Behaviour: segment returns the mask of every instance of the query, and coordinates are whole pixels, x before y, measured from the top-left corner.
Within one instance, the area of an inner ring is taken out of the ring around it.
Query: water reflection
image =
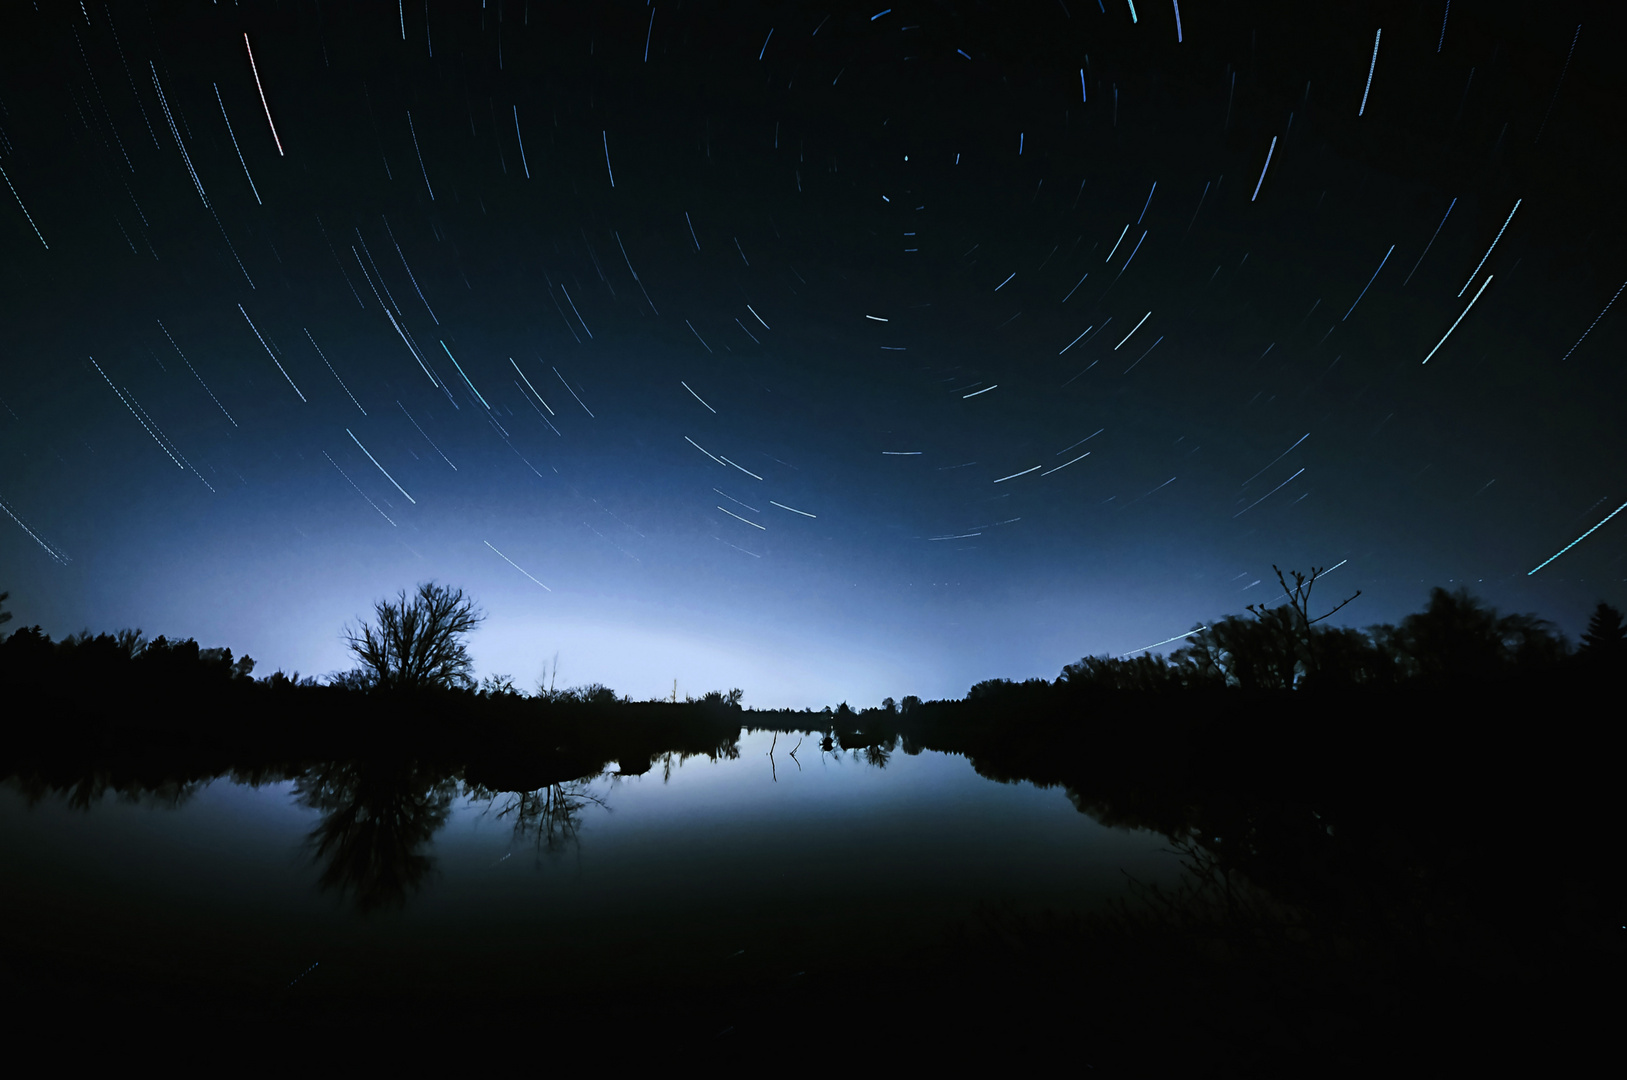
[[[472,800],[488,802],[488,813],[502,799],[502,806],[495,811],[494,818],[511,822],[515,842],[522,842],[529,837],[533,843],[539,858],[544,854],[556,854],[579,839],[582,812],[591,805],[609,811],[606,799],[589,790],[592,779],[553,784],[525,792],[499,792],[475,785],[466,792]],[[642,771],[648,771],[650,765],[646,761]]]
[[[39,773],[11,776],[7,782],[21,793],[29,806],[36,806],[49,797],[59,797],[74,811],[88,811],[101,803],[111,794],[123,802],[176,810],[188,803],[209,783],[208,779],[165,775],[153,777],[133,776],[119,770],[98,767],[79,774],[63,777],[48,777]]]
[[[894,740],[890,738],[883,740],[877,740],[863,747],[862,754],[863,760],[869,765],[878,769],[883,769],[887,766],[896,744]]]
[[[402,907],[435,871],[435,858],[424,851],[447,821],[460,787],[455,779],[415,762],[372,761],[322,764],[305,771],[295,780],[294,795],[299,804],[322,813],[320,822],[307,838],[320,871],[317,883],[324,890],[353,896],[356,907],[363,912]]]
[[[409,752],[346,758],[355,746],[0,757],[0,775],[30,804],[103,809],[100,833],[49,813],[0,817],[8,857],[0,930],[103,957],[146,950],[130,969],[158,970],[177,947],[196,949],[192,971],[215,971],[214,941],[197,932],[207,918],[265,928],[257,962],[283,987],[318,957],[331,973],[349,955],[353,1000],[369,1001],[406,971],[449,987],[476,985],[489,969],[523,980],[548,967],[620,949],[605,980],[737,980],[740,1001],[770,1000],[759,992],[808,973],[838,1015],[890,1008],[910,995],[857,968],[915,972],[914,989],[942,994],[947,1017],[966,1002],[1015,1013],[1035,1000],[1114,1028],[1149,1003],[1194,1042],[1271,1024],[1339,1031],[1386,1011],[1457,999],[1482,956],[1512,956],[1498,989],[1534,982],[1566,948],[1590,962],[1619,941],[1599,938],[1597,913],[1623,894],[1577,855],[1550,859],[1566,910],[1541,905],[1550,886],[1502,874],[1495,890],[1478,887],[1512,850],[1605,850],[1613,817],[1570,791],[1609,793],[1611,784],[1575,782],[1583,763],[1503,775],[1454,731],[1407,728],[1389,699],[1323,704],[1312,725],[1284,708],[1088,702],[1054,714],[970,700],[908,711],[735,717],[630,707],[476,730],[463,744],[421,738]],[[1131,882],[1129,899],[1105,914],[1092,909],[1160,833],[1189,871],[1171,892]],[[960,939],[918,945],[962,913],[967,900],[1021,896]],[[697,1006],[711,1029],[769,1031],[771,1006],[739,1013],[735,999]],[[1465,807],[1491,808],[1515,779],[1529,804],[1545,807],[1488,830]],[[545,873],[497,867],[503,843],[531,845]],[[335,907],[359,913],[411,909],[359,932]],[[285,853],[302,838],[312,870],[290,876]],[[178,809],[166,827],[128,805]],[[545,867],[542,856],[578,849],[574,867]],[[600,809],[617,814],[615,828],[590,831]],[[325,921],[334,934],[318,952],[311,927]],[[1040,904],[1088,918],[1035,915]]]

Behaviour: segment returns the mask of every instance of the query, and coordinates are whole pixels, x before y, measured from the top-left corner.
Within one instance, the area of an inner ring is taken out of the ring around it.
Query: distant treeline
[[[1399,622],[1360,629],[1319,625],[1305,609],[1309,589],[1284,584],[1290,604],[1250,608],[1249,616],[1231,615],[1194,629],[1173,655],[1143,654],[1130,658],[1091,656],[1065,666],[1055,681],[992,679],[971,686],[966,702],[1038,700],[1051,690],[1069,696],[1110,691],[1335,691],[1356,688],[1440,688],[1616,676],[1627,662],[1627,629],[1620,611],[1600,602],[1577,649],[1550,622],[1531,615],[1500,615],[1463,590],[1434,589],[1425,609]],[[352,634],[352,650],[374,663],[319,679],[277,672],[255,681],[255,661],[225,648],[202,648],[193,640],[146,639],[140,631],[71,635],[56,642],[37,625],[0,640],[0,684],[44,694],[60,707],[90,708],[121,701],[170,702],[170,712],[218,699],[239,704],[329,698],[310,691],[449,691],[431,695],[442,708],[457,696],[496,702],[523,697],[545,706],[611,708],[635,704],[601,683],[559,691],[546,685],[528,696],[507,676],[491,676],[477,687],[467,673],[467,653],[437,675],[409,684],[388,679],[394,656],[367,656]],[[737,709],[744,695],[739,689],[685,698],[684,704]],[[922,703],[912,695],[897,703],[887,698],[880,711],[908,713]],[[462,650],[461,634],[446,634],[452,649]],[[678,704],[676,694],[647,703]],[[850,712],[846,703],[823,714]]]

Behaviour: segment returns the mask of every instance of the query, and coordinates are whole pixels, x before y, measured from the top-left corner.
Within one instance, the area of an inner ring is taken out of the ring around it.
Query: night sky
[[[470,644],[480,668],[532,686],[557,652],[560,686],[599,681],[638,698],[737,686],[760,708],[961,695],[980,678],[1049,676],[1086,653],[1125,654],[1280,593],[1270,567],[1335,566],[1313,608],[1364,591],[1335,621],[1365,627],[1421,608],[1432,585],[1465,585],[1496,607],[1552,617],[1574,639],[1598,600],[1627,605],[1627,512],[1530,574],[1627,500],[1624,351],[1623,72],[1599,5],[1260,4],[1106,0],[853,6],[492,0],[153,4],[42,1],[7,5],[0,42],[0,501],[0,584],[17,621],[57,634],[131,627],[253,654],[261,667],[320,675],[349,666],[338,632],[379,598],[432,578],[466,588],[491,616]]]

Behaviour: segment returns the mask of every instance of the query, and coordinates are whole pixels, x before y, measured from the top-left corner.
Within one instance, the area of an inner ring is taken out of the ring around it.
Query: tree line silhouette
[[[1217,690],[1314,692],[1355,688],[1428,688],[1480,686],[1531,680],[1615,678],[1627,663],[1627,627],[1620,611],[1600,601],[1577,649],[1549,621],[1530,614],[1500,614],[1462,589],[1433,588],[1424,609],[1393,624],[1358,629],[1318,625],[1350,601],[1311,619],[1309,594],[1323,571],[1315,568],[1308,576],[1294,570],[1292,588],[1278,569],[1286,605],[1248,605],[1248,615],[1233,614],[1194,628],[1173,655],[1089,656],[1065,666],[1052,685],[1055,689],[1152,692]],[[225,648],[201,648],[195,640],[147,639],[139,629],[92,635],[87,631],[55,641],[36,625],[0,638],[0,681],[92,697],[99,693],[164,692],[183,695],[216,694],[252,683],[273,691],[324,687],[388,696],[464,694],[487,700],[526,696],[546,704],[583,704],[605,707],[632,702],[599,683],[562,690],[546,684],[527,696],[504,674],[476,683],[466,639],[486,617],[461,590],[431,582],[375,604],[373,619],[341,632],[356,666],[321,679],[277,672],[261,680],[250,679],[256,661]],[[997,678],[971,687],[967,701],[1034,696],[1041,679],[1018,684]],[[709,692],[700,703],[738,708],[744,696],[739,689]],[[882,712],[910,711],[920,700],[906,696],[901,707],[888,698]],[[12,619],[0,592],[0,626]]]
[[[591,796],[584,782],[611,769],[638,776],[684,755],[737,758],[742,729],[804,734],[875,769],[927,750],[963,755],[986,778],[1060,788],[1078,810],[1107,825],[1157,830],[1197,871],[1180,894],[1148,893],[1110,917],[1028,919],[997,911],[901,984],[805,981],[848,1012],[913,1000],[938,1019],[961,1016],[953,995],[984,985],[1008,988],[983,1006],[986,1022],[1034,1032],[1086,1012],[1138,1031],[1137,1008],[1180,1018],[1159,1032],[1200,1057],[1222,1044],[1245,1072],[1271,1038],[1298,1054],[1342,1053],[1352,1038],[1395,1047],[1443,1022],[1439,1001],[1453,1001],[1453,1023],[1533,1006],[1529,986],[1544,986],[1546,1008],[1591,1016],[1599,1001],[1585,990],[1619,976],[1627,883],[1618,865],[1620,726],[1611,707],[1627,668],[1627,631],[1620,611],[1599,603],[1577,648],[1539,617],[1499,614],[1463,590],[1433,589],[1423,611],[1364,631],[1331,626],[1309,606],[1317,571],[1280,577],[1285,602],[1198,626],[1170,656],[1084,657],[1051,680],[983,680],[959,700],[886,699],[879,707],[791,711],[742,709],[739,690],[637,703],[600,685],[522,693],[507,676],[475,683],[465,641],[481,614],[462,592],[432,583],[378,604],[368,625],[345,630],[358,666],[322,680],[279,672],[256,680],[251,658],[129,631],[54,640],[34,626],[0,640],[0,684],[8,693],[0,772],[33,800],[57,793],[86,808],[111,791],[178,804],[211,777],[295,780],[297,797],[322,815],[310,841],[322,883],[369,912],[407,904],[434,867],[429,847],[456,793],[490,798],[543,851],[569,844]]]

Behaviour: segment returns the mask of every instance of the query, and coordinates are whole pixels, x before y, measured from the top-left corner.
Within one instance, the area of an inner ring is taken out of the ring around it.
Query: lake
[[[986,780],[959,754],[820,749],[821,734],[741,730],[737,756],[657,757],[642,775],[604,774],[527,793],[489,792],[405,768],[335,768],[257,785],[221,776],[183,797],[100,795],[81,808],[55,793],[30,804],[14,782],[0,789],[0,842],[7,868],[0,894],[5,953],[71,972],[111,973],[122,985],[203,993],[244,1003],[335,1002],[387,995],[428,1001],[496,993],[558,978],[572,985],[641,987],[792,983],[808,972],[864,971],[904,962],[991,906],[1019,913],[1089,910],[1126,893],[1128,878],[1169,883],[1180,869],[1163,836],[1102,826],[1076,809],[1063,789]]]

